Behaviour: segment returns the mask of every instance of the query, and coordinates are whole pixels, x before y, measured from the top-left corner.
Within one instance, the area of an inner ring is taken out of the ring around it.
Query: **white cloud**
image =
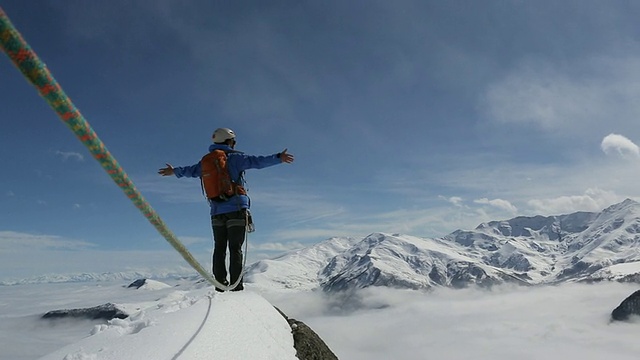
[[[438,197],[456,206],[462,206],[463,199],[461,197],[455,196],[449,197],[441,196],[441,195]]]
[[[85,157],[81,154],[76,152],[64,152],[59,150],[54,153],[62,158],[64,162],[70,159],[74,159],[77,161],[83,161]]]
[[[589,156],[573,158],[571,162],[564,161],[560,163],[533,163],[510,161],[491,162],[485,156],[470,156],[464,159],[456,159],[457,166],[437,172],[416,173],[406,187],[416,189],[421,198],[427,199],[431,188],[445,187],[451,190],[452,195],[476,199],[482,197],[508,199],[510,203],[518,208],[519,213],[533,215],[536,210],[551,210],[554,214],[558,209],[577,210],[593,209],[599,211],[608,206],[628,198],[640,198],[640,190],[637,185],[637,180],[640,176],[640,166],[629,166],[628,160]],[[555,199],[574,198],[573,204],[581,204],[577,199],[582,198],[596,200],[589,206],[550,206],[561,202]],[[539,206],[526,205],[530,201]],[[454,162],[445,157],[443,161]]]
[[[626,137],[622,135],[612,133],[603,138],[601,144],[601,148],[605,154],[610,154],[615,151],[620,155],[625,156],[628,154],[638,157],[640,156],[640,148],[633,142]]]
[[[624,200],[623,197],[617,195],[613,192],[596,188],[592,189],[587,189],[583,195],[560,196],[555,198],[539,199],[532,199],[526,203],[530,206],[533,213],[543,215],[549,215],[566,214],[581,211],[597,212],[617,202]]]
[[[476,288],[462,290],[438,289],[429,293],[383,288],[370,288],[342,299],[309,293],[263,293],[266,298],[290,317],[302,319],[318,333],[340,359],[425,359],[425,353],[431,359],[513,359],[521,357],[524,351],[529,359],[551,359],[572,358],[601,359],[610,358],[631,360],[637,357],[640,346],[634,338],[637,320],[623,323],[609,323],[610,313],[623,300],[637,289],[629,284],[604,283],[595,285],[569,284],[560,286],[523,288],[497,287],[490,291],[483,291]],[[350,305],[358,310],[352,313],[343,312]]]
[[[261,243],[256,245],[251,245],[252,250],[254,249],[258,251],[280,251],[285,252],[303,248],[306,246],[299,242],[287,242],[286,243],[278,242]]]
[[[510,203],[509,201],[501,199],[494,199],[490,200],[486,198],[480,198],[482,199],[478,199],[474,200],[474,203],[481,204],[486,204],[506,211],[515,214],[518,210],[515,206]]]

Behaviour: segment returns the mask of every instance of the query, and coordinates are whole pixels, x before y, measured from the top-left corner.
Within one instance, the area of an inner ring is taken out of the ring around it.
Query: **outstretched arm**
[[[248,155],[241,153],[229,153],[228,169],[232,179],[238,179],[242,171],[249,169],[260,169],[284,163],[291,164],[294,160],[294,156],[288,153],[286,149],[281,152],[267,156],[260,156]]]
[[[182,167],[174,167],[167,163],[165,168],[158,169],[158,174],[163,176],[167,176],[174,175],[179,178],[184,177],[201,177],[201,166],[200,162],[194,165]]]

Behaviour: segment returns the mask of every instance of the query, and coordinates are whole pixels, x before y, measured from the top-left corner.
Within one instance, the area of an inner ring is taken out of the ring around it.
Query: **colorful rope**
[[[97,160],[112,179],[157,230],[182,256],[196,271],[215,286],[221,288],[228,288],[214,279],[200,264],[170,230],[156,212],[144,198],[86,120],[65,93],[47,68],[13,25],[0,6],[0,45],[2,49],[16,66],[58,115],[61,120],[74,132],[77,137],[89,150],[93,157]]]

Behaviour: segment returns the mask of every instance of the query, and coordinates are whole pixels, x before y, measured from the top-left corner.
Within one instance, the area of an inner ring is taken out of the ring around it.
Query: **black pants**
[[[227,247],[229,248],[230,256],[229,273],[230,275],[229,284],[233,284],[240,277],[243,266],[243,259],[242,246],[245,240],[246,222],[246,210],[239,211],[212,216],[212,224],[214,239],[213,264],[213,274],[217,281],[227,285],[227,273],[225,261]],[[241,279],[236,289],[243,289],[242,279]]]

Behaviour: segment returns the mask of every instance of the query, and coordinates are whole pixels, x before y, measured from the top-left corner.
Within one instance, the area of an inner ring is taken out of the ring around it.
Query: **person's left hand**
[[[280,158],[282,162],[287,163],[292,163],[294,160],[294,156],[291,154],[287,153],[287,150],[289,149],[284,149],[280,154]]]

